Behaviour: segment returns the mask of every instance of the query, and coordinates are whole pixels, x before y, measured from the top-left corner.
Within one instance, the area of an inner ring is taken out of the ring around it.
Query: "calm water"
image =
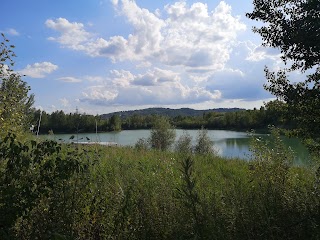
[[[212,139],[214,143],[214,147],[218,152],[220,156],[231,158],[236,157],[243,159],[250,159],[250,153],[249,148],[250,138],[247,133],[243,132],[219,130],[208,130],[208,136]],[[139,138],[148,138],[150,135],[150,130],[123,130],[125,131],[118,132],[98,133],[97,135],[94,133],[79,133],[78,136],[79,142],[88,140],[85,138],[90,138],[90,141],[111,142],[115,142],[121,145],[128,146],[132,146],[136,143]],[[293,149],[296,155],[296,160],[295,160],[297,164],[304,164],[308,162],[308,153],[306,149],[299,140],[295,139],[290,139],[284,138],[285,144]],[[76,141],[76,134],[57,134],[49,137],[58,141],[61,139],[66,142],[72,141],[69,138],[74,135],[73,141]],[[193,138],[193,142],[195,143],[198,134],[198,130],[186,130]],[[176,140],[183,134],[184,130],[179,130],[179,128],[176,132]],[[268,136],[264,134],[259,134],[260,137],[265,138]]]

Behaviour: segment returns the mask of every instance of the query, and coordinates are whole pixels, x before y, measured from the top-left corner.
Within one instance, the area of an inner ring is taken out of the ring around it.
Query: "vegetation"
[[[110,119],[110,130],[113,131],[121,131],[121,120],[119,116],[117,115],[112,115],[112,117]]]
[[[320,8],[319,1],[312,0],[308,1],[298,1],[290,0],[280,1],[254,0],[254,12],[246,14],[250,18],[267,24],[259,28],[254,28],[254,31],[260,34],[264,42],[264,45],[279,48],[282,54],[282,58],[285,63],[293,62],[289,69],[283,69],[275,73],[266,68],[266,77],[269,83],[264,87],[287,105],[287,114],[296,122],[295,134],[306,139],[309,144],[310,149],[318,155],[320,154],[320,107],[320,93],[319,89],[320,79],[320,34],[319,30],[320,26]],[[307,70],[314,73],[308,75],[306,80],[298,83],[291,83],[286,72],[294,70],[304,72]]]
[[[191,154],[193,151],[192,140],[192,136],[188,133],[185,130],[184,133],[180,136],[175,145],[175,152],[187,155]]]
[[[290,150],[285,148],[276,129],[271,130],[273,141],[265,142],[260,139],[252,139],[252,161],[226,160],[209,153],[211,144],[205,130],[201,130],[194,150],[189,135],[181,137],[176,146],[177,152],[164,151],[170,148],[175,137],[171,122],[166,118],[152,116],[154,123],[149,140],[140,140],[136,148],[128,148],[59,144],[53,141],[38,142],[30,137],[21,139],[18,134],[25,133],[29,111],[33,98],[28,95],[28,88],[18,75],[7,69],[6,62],[11,63],[12,52],[5,42],[1,46],[1,79],[0,112],[1,122],[0,147],[0,235],[2,239],[320,239],[320,174],[311,167],[296,167],[291,164],[293,157]],[[304,83],[290,84],[283,71],[276,74],[266,71],[270,84],[266,88],[276,95],[279,99],[258,110],[222,114],[212,113],[201,116],[202,121],[213,125],[225,122],[227,126],[248,122],[248,126],[269,121],[294,129],[315,143],[319,144],[319,130],[317,126],[319,113],[317,91],[313,85],[319,82],[319,68]],[[267,43],[282,50],[284,60],[294,60],[293,69],[307,69],[319,64],[318,32],[312,23],[319,24],[319,5],[317,1],[288,1],[254,1],[255,9],[248,17],[270,23],[268,27],[263,27],[258,31]],[[71,114],[63,120],[77,119],[74,123],[78,132],[82,128],[81,121],[88,120],[99,123],[99,119],[85,115]],[[111,123],[111,130],[119,130],[119,118],[115,116]],[[185,117],[177,117],[176,121],[189,123]],[[292,27],[301,26],[300,31],[292,31],[286,24]],[[292,120],[287,117],[293,110],[297,111]],[[311,36],[310,40],[300,37],[309,32]],[[66,114],[57,112],[59,122]],[[13,104],[12,112],[8,110],[8,103]],[[154,148],[148,151],[147,142]],[[273,113],[272,118],[267,115],[268,111]],[[306,111],[310,111],[315,116],[309,116]]]
[[[272,125],[283,128],[292,129],[297,123],[288,115],[287,106],[283,101],[275,100],[267,103],[259,109],[224,112],[218,112],[212,111],[199,116],[184,116],[180,115],[176,117],[169,117],[170,124],[182,129],[199,129],[203,127],[207,129],[219,129],[246,130],[256,129],[263,130],[267,130],[268,126]],[[124,119],[117,115],[113,115],[108,119],[103,119],[102,116],[95,116],[84,114],[71,113],[66,114],[62,111],[57,111],[50,114],[42,111],[42,118],[40,132],[44,134],[51,130],[55,133],[75,133],[78,125],[79,132],[94,132],[97,121],[97,127],[99,132],[110,131],[114,131],[140,129],[151,129],[155,121],[160,117],[168,117],[161,115],[133,115]],[[34,112],[33,124],[36,126],[40,116],[40,109]]]
[[[160,150],[169,150],[173,143],[174,143],[175,137],[175,131],[171,125],[168,119],[164,117],[158,117],[154,122],[153,128],[151,129],[149,141],[152,148]]]
[[[213,154],[214,152],[213,146],[213,142],[208,135],[207,130],[203,128],[202,127],[199,131],[196,145],[194,149],[194,152],[198,154],[203,155]]]
[[[19,135],[27,129],[30,125],[29,117],[30,109],[34,101],[34,95],[27,95],[30,89],[26,82],[22,81],[21,76],[17,73],[12,70],[12,68],[14,65],[14,59],[15,55],[13,51],[14,46],[9,44],[9,40],[5,38],[5,37],[2,33],[1,35],[3,39],[0,44],[0,127],[0,136],[5,136],[8,131],[12,131]]]
[[[234,108],[219,108],[203,110],[198,110],[187,108],[174,109],[166,108],[159,108],[155,107],[153,108],[149,108],[137,110],[122,111],[113,113],[105,114],[100,115],[103,119],[107,119],[113,116],[113,115],[117,115],[121,116],[122,119],[127,119],[136,116],[141,116],[143,117],[155,115],[159,115],[166,116],[166,117],[173,118],[181,116],[185,116],[198,117],[211,112],[223,113],[228,112],[233,112],[242,111],[246,109]]]
[[[320,45],[319,40],[320,14],[320,9],[319,2],[316,0],[303,1],[287,0],[280,1],[254,0],[254,11],[246,15],[251,19],[261,21],[267,25],[260,28],[254,27],[253,31],[260,34],[264,42],[264,46],[268,46],[281,49],[282,59],[287,62],[292,61],[293,62],[292,69],[299,69],[306,70],[312,68],[320,64]]]
[[[275,135],[275,144],[271,151],[269,144],[256,140],[254,147],[254,160],[250,162],[222,159],[213,155],[185,155],[172,152],[156,151],[143,151],[139,149],[96,146],[60,145],[54,142],[17,141],[12,133],[0,142],[0,234],[3,239],[271,239],[318,239],[320,235],[319,226],[320,206],[318,189],[319,180],[311,168],[293,167],[290,163],[291,156],[283,146],[279,137]]]

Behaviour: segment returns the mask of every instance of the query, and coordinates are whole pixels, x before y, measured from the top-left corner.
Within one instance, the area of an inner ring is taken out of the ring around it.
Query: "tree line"
[[[177,128],[184,129],[200,129],[203,127],[207,129],[252,130],[250,129],[261,130],[265,130],[270,125],[288,129],[293,128],[295,124],[287,113],[287,106],[283,101],[275,100],[267,103],[259,109],[235,111],[233,112],[211,112],[205,113],[201,116],[183,116],[167,117],[171,125]],[[51,114],[44,111],[34,110],[32,118],[34,126],[38,126],[41,114],[41,122],[40,133],[45,134],[51,131],[55,133],[95,132],[96,130],[100,132],[125,130],[150,129],[154,126],[155,122],[159,116],[154,114],[150,115],[140,115],[136,114],[125,117],[115,114],[108,118],[104,118],[98,115],[95,116],[87,114],[73,113],[64,113],[62,110],[53,112]]]

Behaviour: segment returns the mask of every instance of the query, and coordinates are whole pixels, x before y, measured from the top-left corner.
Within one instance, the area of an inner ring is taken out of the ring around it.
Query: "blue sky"
[[[262,48],[260,36],[251,32],[252,24],[259,24],[246,18],[244,13],[252,11],[252,2],[232,0],[220,1],[209,0],[205,1],[95,0],[35,0],[31,1],[17,0],[1,0],[0,30],[16,46],[15,51],[17,55],[15,70],[27,76],[23,78],[30,86],[36,97],[35,107],[48,111],[62,110],[73,113],[77,107],[82,113],[99,114],[122,110],[137,109],[156,106],[173,108],[188,107],[198,109],[225,107],[253,108],[262,106],[264,101],[269,101],[273,97],[262,88],[265,81],[263,69],[266,64],[272,69],[278,69],[282,64],[277,50]]]

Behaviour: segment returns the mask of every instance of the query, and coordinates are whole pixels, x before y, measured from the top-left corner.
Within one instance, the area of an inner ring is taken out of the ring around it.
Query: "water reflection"
[[[221,139],[214,141],[214,145],[218,150],[218,154],[224,157],[233,158],[249,159],[251,158],[251,154],[249,150],[249,138],[227,138],[225,139]]]
[[[249,149],[250,141],[250,136],[245,132],[230,131],[220,130],[208,130],[208,136],[213,140],[215,148],[220,156],[231,158],[239,158],[249,160],[251,157],[251,153]],[[94,141],[98,140],[102,142],[115,142],[121,145],[128,146],[132,146],[136,143],[139,138],[148,138],[150,135],[150,130],[125,130],[125,131],[110,133],[101,133],[97,134],[91,133],[87,134],[78,134],[78,139],[82,138],[86,140],[86,136]],[[289,147],[294,151],[296,156],[295,161],[296,164],[304,164],[308,163],[309,159],[308,151],[302,143],[297,139],[293,139],[283,138],[285,145]],[[62,139],[66,142],[70,142],[70,136],[73,134],[59,134],[49,137],[56,140]],[[195,144],[198,134],[199,130],[186,130],[187,133],[191,135],[193,144]],[[185,130],[178,129],[176,132],[176,141],[183,134]],[[257,134],[255,135],[263,138],[261,139],[266,139],[270,136],[263,134]]]

